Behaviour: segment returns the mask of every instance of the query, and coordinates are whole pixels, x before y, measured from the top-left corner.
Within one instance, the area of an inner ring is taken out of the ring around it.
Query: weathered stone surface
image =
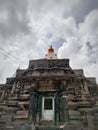
[[[27,124],[25,124],[21,126],[21,130],[32,130],[32,126]]]
[[[69,101],[68,103],[69,109],[76,109],[79,105],[79,104],[75,102]]]
[[[22,94],[21,96],[20,94],[20,99],[30,99],[30,95],[28,94]]]

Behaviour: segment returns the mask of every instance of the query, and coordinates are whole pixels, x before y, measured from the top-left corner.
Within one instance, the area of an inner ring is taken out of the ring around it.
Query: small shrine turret
[[[45,55],[45,58],[48,59],[58,59],[57,56],[58,55],[54,53],[54,50],[51,44],[50,47],[48,50],[48,54]]]

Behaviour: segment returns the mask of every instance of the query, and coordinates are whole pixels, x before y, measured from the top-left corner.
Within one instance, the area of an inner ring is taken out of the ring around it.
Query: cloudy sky
[[[98,0],[0,0],[0,83],[5,83],[7,77],[11,77],[14,73],[16,69],[20,66],[20,68],[27,68],[29,60],[33,59],[44,58],[45,52],[46,54],[49,47],[51,43],[52,44],[59,58],[70,58],[71,67],[75,69],[79,69],[83,68],[85,75],[89,77],[89,76],[96,77],[98,83]]]

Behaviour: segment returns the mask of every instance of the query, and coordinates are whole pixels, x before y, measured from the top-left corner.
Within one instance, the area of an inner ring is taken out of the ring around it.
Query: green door
[[[54,121],[54,97],[43,97],[42,102],[42,120],[45,121]]]

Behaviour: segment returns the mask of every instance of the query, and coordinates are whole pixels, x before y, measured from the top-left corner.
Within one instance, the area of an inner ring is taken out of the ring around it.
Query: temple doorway
[[[54,121],[55,117],[55,115],[54,112],[55,114],[54,108],[55,110],[55,106],[53,105],[55,105],[54,101],[54,97],[43,97],[42,100],[42,121]]]

